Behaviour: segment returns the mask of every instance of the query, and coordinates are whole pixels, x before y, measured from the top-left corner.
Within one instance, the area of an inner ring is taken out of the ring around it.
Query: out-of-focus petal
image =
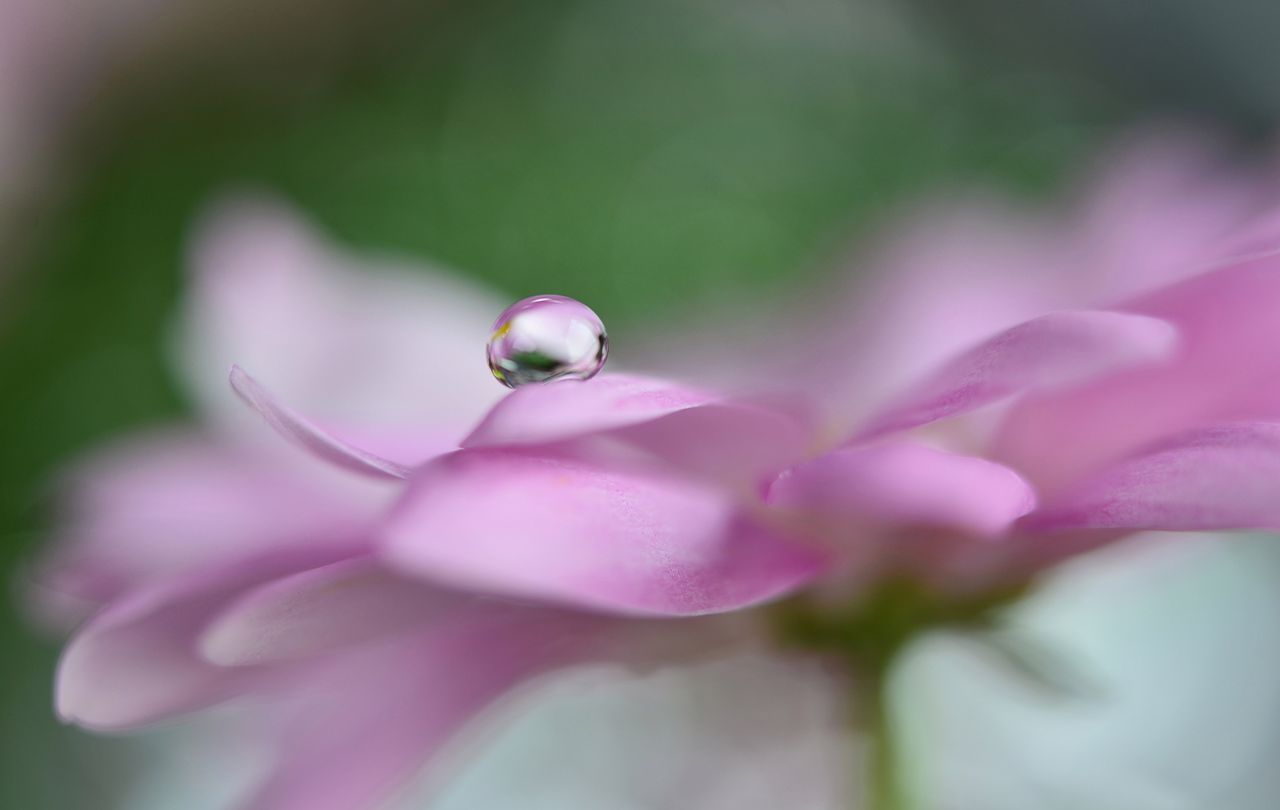
[[[56,681],[56,710],[65,721],[104,731],[140,726],[216,703],[234,694],[258,674],[253,668],[230,669],[214,666],[200,657],[193,642],[205,624],[231,599],[244,590],[289,573],[334,561],[334,555],[313,551],[273,555],[169,580],[125,597],[91,620],[68,644],[59,663]]]
[[[297,710],[286,720],[278,760],[267,782],[246,805],[246,810],[359,810],[380,805],[420,771],[461,728],[515,686],[546,671],[571,663],[597,642],[598,626],[589,621],[528,610],[496,613],[478,611],[433,625],[426,631],[353,652],[329,662],[291,693]]]
[[[996,457],[1027,475],[1042,492],[1056,492],[1078,478],[1165,436],[1211,422],[1280,418],[1280,353],[1268,349],[1280,344],[1280,318],[1275,317],[1280,295],[1280,259],[1272,256],[1217,270],[1127,303],[1124,310],[1169,321],[1177,328],[1180,341],[1177,359],[1170,363],[1140,368],[1072,390],[1028,398],[1014,406],[1003,424],[995,446]]]
[[[1074,225],[1064,242],[1057,269],[1077,301],[1112,301],[1137,295],[1201,272],[1220,254],[1237,231],[1267,200],[1273,180],[1269,172],[1230,163],[1222,158],[1229,152],[1224,144],[1205,137],[1204,133],[1166,131],[1140,134],[1125,139],[1095,168],[1071,218]]]
[[[197,434],[178,431],[159,431],[102,449],[74,468],[61,484],[60,500],[64,520],[53,547],[40,558],[30,573],[38,594],[35,609],[54,621],[73,623],[85,616],[79,611],[65,617],[52,610],[54,601],[74,601],[90,612],[136,586],[277,549],[305,546],[315,549],[347,546],[365,534],[387,497],[336,484],[326,474],[314,475]]]
[[[1224,165],[1216,145],[1193,136],[1161,130],[1124,141],[1089,173],[1067,206],[1039,207],[979,189],[940,197],[905,211],[849,261],[848,283],[827,285],[795,301],[767,300],[745,318],[741,301],[730,301],[723,311],[704,315],[696,333],[660,333],[651,352],[653,367],[729,389],[759,389],[762,381],[816,393],[828,407],[832,419],[849,428],[864,421],[874,407],[964,349],[1016,325],[1056,310],[1099,307],[1204,270],[1221,252],[1224,241],[1256,207],[1271,181],[1264,173]]]
[[[851,690],[843,674],[809,657],[786,657],[768,651],[737,651],[638,674],[613,667],[597,667],[557,677],[531,695],[523,710],[437,795],[426,797],[416,790],[394,805],[395,810],[489,810],[510,807],[532,810],[646,810],[669,808],[708,810],[844,810],[854,808],[865,783],[859,742],[849,728]]]
[[[100,742],[136,759],[130,770],[127,789],[119,799],[103,797],[100,788],[94,805],[132,810],[232,810],[265,778],[272,752],[268,733],[263,727],[261,715],[254,706],[225,705],[142,734]]]
[[[208,661],[225,666],[269,663],[320,653],[404,631],[459,606],[464,600],[456,594],[447,594],[416,579],[408,579],[392,573],[368,559],[354,559],[304,571],[254,588],[226,607],[207,625],[198,641],[199,650]]]
[[[776,597],[810,580],[822,568],[822,558],[811,550],[795,546],[743,518],[727,494],[687,481],[603,468],[577,460],[506,451],[466,450],[438,459],[416,474],[410,491],[385,532],[384,553],[392,565],[440,583],[581,606],[608,612],[645,615],[686,615],[727,611]]]
[[[645,457],[720,480],[754,481],[756,477],[776,472],[802,455],[811,434],[802,420],[793,414],[758,403],[734,401],[661,380],[625,375],[611,375],[584,382],[571,381],[522,387],[500,402],[462,444],[467,447],[514,447],[600,438],[643,453]]]
[[[802,390],[820,399],[825,415],[847,431],[866,418],[874,406],[963,349],[1028,319],[1079,302],[1063,299],[1061,283],[1045,259],[1053,232],[1047,223],[988,195],[969,195],[907,212],[892,230],[848,260],[849,271],[792,301],[775,295],[744,314],[744,303],[730,300],[723,311],[703,315],[695,332],[670,335],[667,329],[652,338],[651,366],[685,378],[704,380],[725,390]]]
[[[503,305],[499,298],[469,283],[423,268],[381,259],[354,259],[333,247],[283,204],[245,197],[217,207],[198,229],[192,254],[193,276],[179,336],[179,368],[206,409],[221,423],[243,428],[250,424],[220,381],[234,362],[269,377],[280,397],[328,423],[409,426],[431,425],[457,439],[502,392],[489,373],[481,354],[492,320]]]
[[[238,366],[232,366],[229,378],[232,388],[247,404],[259,413],[276,432],[327,462],[350,471],[377,477],[403,479],[409,476],[411,467],[356,447],[325,430],[281,403],[266,389]]]
[[[1180,531],[1227,529],[1280,529],[1280,423],[1230,423],[1192,430],[1171,438],[1087,478],[1023,522],[1024,529],[1045,532],[1085,529],[1158,529]]]
[[[984,537],[996,537],[1035,506],[1035,493],[1014,471],[985,459],[946,452],[915,443],[899,442],[838,450],[797,466],[782,476],[772,485],[767,498],[772,507],[804,515],[806,520],[828,524],[847,535],[860,529],[879,527],[927,527],[957,530]]]
[[[915,427],[1028,392],[1051,390],[1075,385],[1125,369],[1156,363],[1171,357],[1177,344],[1177,332],[1169,323],[1152,317],[1105,311],[1068,311],[1048,314],[1009,329],[958,356],[871,419],[858,436],[862,438]]]
[[[916,806],[929,808],[1143,810],[1218,808],[1269,810],[1276,805],[1275,759],[1280,755],[1280,637],[1270,631],[1280,619],[1280,550],[1271,537],[1241,538],[1150,534],[1075,561],[1054,574],[1003,617],[1012,633],[1043,650],[1082,686],[1084,691],[1062,693],[1031,681],[978,638],[954,633],[927,635],[905,653],[891,682],[893,714]]]

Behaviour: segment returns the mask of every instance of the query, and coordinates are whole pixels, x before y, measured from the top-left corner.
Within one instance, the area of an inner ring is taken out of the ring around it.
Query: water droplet
[[[560,295],[539,295],[516,302],[502,312],[495,323],[487,347],[488,362],[493,375],[505,385],[512,388],[531,383],[565,379],[587,380],[596,375],[604,365],[608,351],[608,340],[602,321],[592,310],[577,300]]]

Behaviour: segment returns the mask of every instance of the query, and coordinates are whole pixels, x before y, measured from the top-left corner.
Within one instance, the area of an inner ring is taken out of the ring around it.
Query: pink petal
[[[948,453],[915,443],[891,443],[838,450],[800,465],[776,480],[767,497],[772,507],[800,514],[812,520],[827,522],[845,535],[870,528],[890,528],[901,531],[925,527],[957,530],[984,537],[996,537],[1035,506],[1035,495],[1027,483],[1012,470],[984,459]]]
[[[46,598],[35,609],[52,610],[51,599],[73,600],[95,608],[142,584],[272,550],[304,545],[314,548],[347,547],[364,534],[385,497],[373,503],[344,486],[349,476],[320,477],[301,474],[287,465],[188,432],[158,431],[104,449],[78,464],[60,485],[59,511],[63,516],[55,546],[37,563],[32,576]],[[77,624],[84,614],[60,618]]]
[[[863,438],[916,427],[991,404],[1016,395],[1068,387],[1127,368],[1151,364],[1170,357],[1177,344],[1177,333],[1170,324],[1152,317],[1104,311],[1067,311],[1048,314],[1009,329],[955,358],[872,419],[859,436]]]
[[[236,362],[270,379],[278,396],[327,424],[384,425],[402,431],[428,425],[444,431],[454,442],[505,390],[493,380],[483,359],[476,359],[504,302],[489,291],[419,264],[352,255],[330,242],[288,206],[268,199],[239,197],[216,206],[199,225],[191,252],[192,277],[180,337],[180,369],[212,418],[237,430],[253,425],[222,384],[226,369]]]
[[[418,581],[392,574],[368,559],[353,559],[301,572],[254,588],[224,608],[203,631],[199,641],[199,651],[210,662],[227,667],[275,662],[314,654],[353,644],[375,640],[423,623],[457,606],[461,600]]]
[[[661,418],[617,429],[600,437],[639,451],[664,465],[715,482],[739,486],[753,493],[788,466],[805,456],[814,432],[804,420],[781,410],[754,403],[724,401],[678,411]]]
[[[246,806],[246,810],[361,810],[378,806],[416,775],[461,728],[518,684],[588,654],[600,634],[595,622],[523,610],[496,614],[478,611],[438,624],[424,632],[353,652],[316,673],[297,699],[296,714],[288,723],[280,748],[281,756],[266,784]]]
[[[1057,248],[1047,221],[1022,205],[1016,208],[986,195],[973,194],[917,208],[848,260],[849,271],[791,300],[774,295],[744,315],[742,302],[732,301],[702,316],[698,329],[649,339],[658,341],[649,365],[730,390],[759,390],[764,385],[803,391],[819,400],[827,417],[845,432],[864,421],[873,407],[957,353],[1005,329],[1063,305],[1065,289],[1053,267],[1047,267],[1046,254]]]
[[[1026,530],[1048,532],[1081,529],[1154,529],[1184,531],[1227,529],[1280,529],[1280,423],[1226,423],[1193,430],[1162,442],[1081,482],[1042,510],[1031,515],[1023,522]]]
[[[762,380],[819,397],[839,425],[859,426],[876,406],[963,350],[1023,322],[1055,310],[1096,307],[1197,273],[1222,254],[1222,243],[1272,192],[1267,174],[1226,164],[1220,145],[1163,130],[1123,141],[1087,174],[1066,206],[1038,207],[971,188],[914,206],[849,260],[848,284],[819,287],[795,302],[773,296],[745,318],[741,301],[701,314],[699,330],[656,335],[647,365],[724,388],[743,386],[758,391]]]
[[[608,373],[589,381],[565,380],[553,384],[524,386],[512,392],[497,404],[462,443],[463,447],[476,447],[550,443],[588,434],[629,426],[717,401],[714,395],[655,379]]]
[[[682,615],[726,611],[773,598],[811,579],[822,567],[818,554],[792,545],[744,519],[724,493],[695,484],[642,473],[613,471],[576,460],[493,450],[466,450],[436,460],[417,474],[410,492],[386,531],[384,553],[392,565],[440,583],[627,614]]]
[[[1013,408],[1002,426],[995,450],[998,458],[1023,472],[1044,492],[1058,492],[1079,478],[1168,435],[1212,422],[1273,419],[1280,415],[1280,353],[1271,348],[1280,345],[1280,318],[1276,318],[1276,305],[1280,298],[1280,259],[1271,256],[1211,272],[1128,303],[1126,310],[1170,321],[1179,331],[1180,349],[1175,362],[1138,369],[1073,390],[1025,399]]]
[[[216,703],[243,688],[258,673],[252,669],[223,669],[205,661],[195,651],[195,640],[203,626],[240,592],[285,574],[333,561],[333,553],[299,552],[266,557],[166,581],[123,598],[88,623],[64,649],[56,679],[56,707],[62,720],[91,728],[109,730],[139,726]]]
[[[1228,237],[1232,237],[1271,195],[1272,180],[1255,168],[1229,164],[1227,146],[1193,133],[1163,131],[1120,142],[1116,151],[1095,170],[1095,188],[1075,213],[1076,226],[1067,243],[1068,250],[1060,270],[1090,301],[1114,300],[1155,289],[1203,271],[1208,263],[1219,257]]]
[[[802,455],[811,433],[805,424],[792,414],[759,403],[727,400],[665,381],[622,375],[608,375],[587,382],[570,381],[520,388],[498,404],[462,443],[464,447],[513,447],[579,441],[579,449],[589,448],[588,439],[602,444],[605,450],[623,447],[641,451],[645,457],[720,480],[730,479],[750,484],[781,469]]]
[[[238,366],[232,366],[229,379],[233,389],[244,401],[258,412],[276,432],[333,465],[355,472],[378,477],[402,479],[409,477],[411,467],[379,456],[351,445],[326,431],[277,401],[274,396]]]

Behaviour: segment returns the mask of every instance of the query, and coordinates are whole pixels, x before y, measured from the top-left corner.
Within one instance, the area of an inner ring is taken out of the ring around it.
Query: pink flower
[[[66,720],[99,730],[133,728],[239,696],[261,701],[280,757],[248,806],[268,810],[362,808],[384,800],[478,714],[528,681],[594,661],[644,667],[691,661],[745,645],[831,661],[833,690],[852,692],[844,678],[880,674],[901,642],[929,622],[976,621],[1047,565],[1134,532],[1280,527],[1280,353],[1267,351],[1280,337],[1280,271],[1272,230],[1245,227],[1259,192],[1203,171],[1180,150],[1155,156],[1145,148],[1121,161],[1064,229],[970,213],[897,244],[864,288],[859,308],[802,337],[776,374],[765,352],[735,367],[787,383],[785,390],[726,394],[656,378],[621,374],[521,388],[503,397],[480,358],[487,322],[502,305],[442,279],[349,270],[286,214],[257,205],[223,212],[197,246],[183,367],[209,409],[206,433],[152,436],[90,462],[78,472],[77,511],[44,571],[60,610],[101,607],[68,644],[57,678],[58,711]],[[271,442],[213,386],[231,364],[234,391],[296,447]],[[865,618],[903,587],[914,597],[908,622],[863,634]],[[270,391],[240,367],[270,378]],[[291,405],[315,406],[314,421]]]

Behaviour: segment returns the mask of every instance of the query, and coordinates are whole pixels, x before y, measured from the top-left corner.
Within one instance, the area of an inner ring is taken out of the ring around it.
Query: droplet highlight
[[[575,299],[558,295],[538,295],[518,301],[503,311],[495,322],[487,347],[488,364],[495,378],[508,387],[513,388],[532,383],[542,383],[566,379],[586,380],[596,375],[603,368],[608,352],[608,339],[603,323],[591,309]]]

